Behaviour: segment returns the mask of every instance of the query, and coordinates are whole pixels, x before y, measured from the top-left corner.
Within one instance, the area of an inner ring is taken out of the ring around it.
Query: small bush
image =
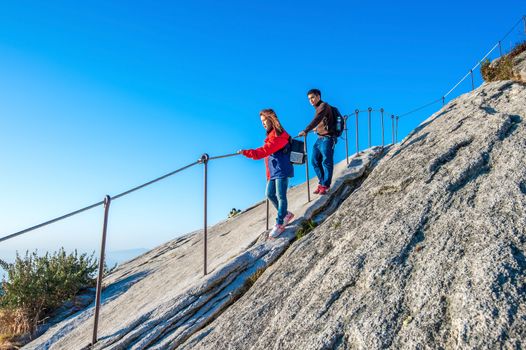
[[[36,252],[32,253],[26,252],[24,258],[17,254],[14,264],[8,264],[7,275],[9,280],[2,282],[3,295],[0,296],[0,331],[5,334],[33,333],[36,327],[46,314],[59,306],[65,301],[71,298],[80,290],[94,285],[97,262],[93,255],[79,254],[75,252],[68,255],[63,248],[51,255],[47,253],[43,256],[38,256]]]
[[[241,210],[235,208],[231,208],[233,209],[229,212],[228,217],[229,218],[231,218],[239,214],[240,212],[241,214]]]
[[[304,236],[310,232],[316,227],[317,227],[317,223],[311,219],[309,220],[303,221],[301,224],[301,226],[296,233],[296,237],[297,239],[301,239]]]
[[[499,60],[492,63],[487,59],[481,64],[481,74],[484,80],[488,82],[503,80],[508,80],[512,79],[513,75],[512,67],[513,69],[512,59],[508,56],[502,56]]]
[[[526,41],[514,45],[516,46],[512,49],[512,51],[507,55],[512,59],[514,58],[523,52],[526,51]]]
[[[485,59],[481,64],[481,74],[484,80],[488,82],[503,80],[510,80],[514,78],[513,73],[513,59],[520,54],[526,50],[526,41],[520,43],[515,46],[509,54],[503,56],[496,60],[491,63],[489,59]]]

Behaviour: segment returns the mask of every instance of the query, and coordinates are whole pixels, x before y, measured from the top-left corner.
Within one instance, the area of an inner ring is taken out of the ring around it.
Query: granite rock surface
[[[324,222],[305,237],[293,243],[280,259],[263,273],[248,292],[212,322],[177,348],[186,349],[518,349],[526,347],[526,88],[525,84],[503,81],[487,84],[452,101],[424,122],[399,144],[388,152],[361,185]]]
[[[266,227],[266,203],[262,202],[208,229],[208,275],[203,276],[203,232],[199,231],[177,238],[158,247],[121,266],[105,279],[97,343],[91,346],[94,308],[93,303],[87,299],[79,313],[65,305],[65,311],[42,328],[43,334],[23,348],[28,349],[173,349],[216,318],[246,291],[257,276],[281,256],[295,238],[298,227],[307,220],[321,223],[358,187],[383,151],[380,146],[353,156],[348,164],[345,160],[336,165],[333,187],[327,196],[312,196],[312,202],[307,201],[307,183],[296,186],[288,191],[289,209],[297,216],[278,239],[269,239]],[[270,221],[271,226],[276,212],[272,207]],[[316,183],[314,179],[310,182],[311,192]]]

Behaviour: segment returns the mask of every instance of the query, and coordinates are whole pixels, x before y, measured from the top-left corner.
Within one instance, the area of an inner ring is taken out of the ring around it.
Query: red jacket
[[[274,129],[268,133],[263,146],[257,149],[243,150],[242,154],[247,157],[257,160],[265,157],[266,175],[268,180],[270,180],[272,176],[271,171],[269,168],[269,161],[268,157],[273,154],[284,148],[289,142],[289,135],[284,129],[282,133],[279,137]]]

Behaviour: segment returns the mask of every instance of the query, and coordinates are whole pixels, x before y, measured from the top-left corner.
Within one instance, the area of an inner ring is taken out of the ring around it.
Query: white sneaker
[[[284,225],[276,224],[273,228],[269,234],[269,237],[273,238],[277,238],[285,229],[285,227]]]
[[[287,226],[292,219],[294,218],[294,214],[290,212],[287,212],[287,215],[285,216],[283,226]]]

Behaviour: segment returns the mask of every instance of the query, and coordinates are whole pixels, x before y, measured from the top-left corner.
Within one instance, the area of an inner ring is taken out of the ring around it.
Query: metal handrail
[[[2,237],[0,238],[0,242],[2,242],[18,236],[23,234],[37,229],[51,224],[62,220],[75,215],[102,205],[105,201],[101,201],[83,208],[64,215],[37,225],[31,227]]]
[[[104,204],[104,200],[61,216],[42,223],[20,231],[4,236],[0,238],[0,242],[2,242],[31,231],[35,230],[70,217],[76,215]],[[117,195],[112,197],[112,200],[115,200],[152,184],[189,168],[200,163],[198,161],[188,165],[171,172],[148,182],[121,193]]]
[[[406,116],[410,114],[414,113],[439,101],[442,100],[443,104],[445,104],[445,98],[450,94],[469,76],[471,76],[472,84],[472,89],[474,89],[474,83],[473,72],[494,50],[498,47],[500,51],[500,56],[502,56],[502,51],[501,42],[508,37],[519,24],[523,21],[524,27],[524,32],[526,35],[526,15],[523,15],[512,27],[483,57],[482,59],[481,59],[451,88],[448,92],[438,99],[421,107],[416,108],[408,112],[400,114],[400,117]]]

